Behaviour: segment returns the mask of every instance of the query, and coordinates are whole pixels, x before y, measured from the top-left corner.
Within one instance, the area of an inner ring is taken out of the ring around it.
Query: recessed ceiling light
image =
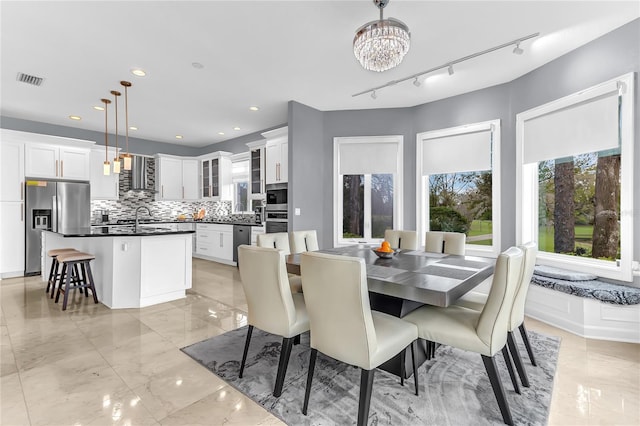
[[[131,73],[139,77],[143,77],[146,76],[146,72],[144,70],[137,68],[135,68],[131,70]]]
[[[225,133],[223,132],[218,132],[218,135],[225,135]]]
[[[102,106],[93,106],[93,109],[100,111],[104,111],[104,107]]]
[[[130,126],[129,129],[134,131],[137,130],[138,130],[138,128],[134,126]]]
[[[192,68],[193,67],[197,69],[201,69],[205,67],[204,66],[202,63],[197,62],[193,62],[192,64]]]
[[[183,139],[183,136],[181,135],[176,135],[175,138],[178,139]]]
[[[236,126],[237,127],[235,127],[232,129],[238,131],[241,130],[241,128]]]
[[[71,115],[70,114],[69,119],[78,121],[81,120],[81,116]]]
[[[251,106],[248,108],[252,111],[257,111],[260,109],[256,106]]]

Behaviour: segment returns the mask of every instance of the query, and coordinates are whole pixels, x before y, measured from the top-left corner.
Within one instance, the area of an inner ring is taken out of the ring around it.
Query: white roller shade
[[[614,90],[598,97],[524,121],[523,160],[524,164],[588,153],[618,148],[619,144],[618,129],[619,118],[618,109],[618,91]]]
[[[339,173],[343,175],[378,174],[389,174],[397,172],[398,154],[398,149],[399,145],[395,143],[340,143],[339,169]]]
[[[423,148],[422,175],[427,175],[490,170],[492,168],[491,159],[492,146],[491,142],[492,134],[491,129],[467,133],[462,133],[454,135],[422,140]]]
[[[248,160],[244,161],[238,161],[232,163],[232,183],[247,182],[249,179],[249,161]]]

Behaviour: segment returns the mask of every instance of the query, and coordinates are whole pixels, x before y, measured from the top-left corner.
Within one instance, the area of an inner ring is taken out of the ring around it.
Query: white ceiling
[[[129,93],[130,124],[139,128],[129,135],[140,138],[201,147],[287,122],[287,101],[294,100],[320,110],[362,109],[412,106],[509,81],[640,16],[639,1],[414,1],[392,0],[385,10],[385,16],[403,20],[412,33],[411,50],[398,68],[379,74],[362,69],[352,54],[354,30],[379,16],[371,0],[345,1],[85,1],[1,1],[1,115],[104,132],[104,113],[91,109],[113,89],[120,90],[119,80],[129,80],[134,84]],[[417,88],[409,81],[379,91],[376,101],[367,94],[352,98],[352,94],[396,80],[535,32],[542,33],[539,38],[523,43],[525,55],[515,55],[507,48],[457,65],[452,78],[441,71]],[[41,88],[15,81],[18,71],[46,78]],[[148,75],[140,79],[129,72],[135,66],[144,69]],[[123,103],[120,104],[120,134],[123,130]],[[69,114],[83,117],[81,121],[70,121]],[[248,111],[251,104],[261,107],[258,112]],[[193,68],[193,62],[204,64],[204,69]]]

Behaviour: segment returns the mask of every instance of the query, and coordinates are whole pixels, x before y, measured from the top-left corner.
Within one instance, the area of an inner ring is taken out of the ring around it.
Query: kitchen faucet
[[[138,215],[140,210],[142,209],[146,209],[150,218],[152,215],[149,208],[143,205],[144,206],[139,206],[135,211],[135,225],[136,229],[138,228],[139,224],[139,220]]]

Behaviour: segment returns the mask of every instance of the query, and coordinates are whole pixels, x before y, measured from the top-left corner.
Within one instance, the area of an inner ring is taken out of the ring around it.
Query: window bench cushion
[[[640,288],[617,284],[610,283],[596,279],[584,280],[573,280],[551,277],[543,273],[550,269],[554,269],[553,274],[557,271],[565,271],[560,276],[575,278],[576,276],[587,275],[571,271],[567,271],[555,268],[536,266],[532,278],[531,283],[550,289],[581,297],[595,299],[607,303],[619,305],[631,305],[640,304]],[[538,273],[538,268],[542,268],[543,275]]]

